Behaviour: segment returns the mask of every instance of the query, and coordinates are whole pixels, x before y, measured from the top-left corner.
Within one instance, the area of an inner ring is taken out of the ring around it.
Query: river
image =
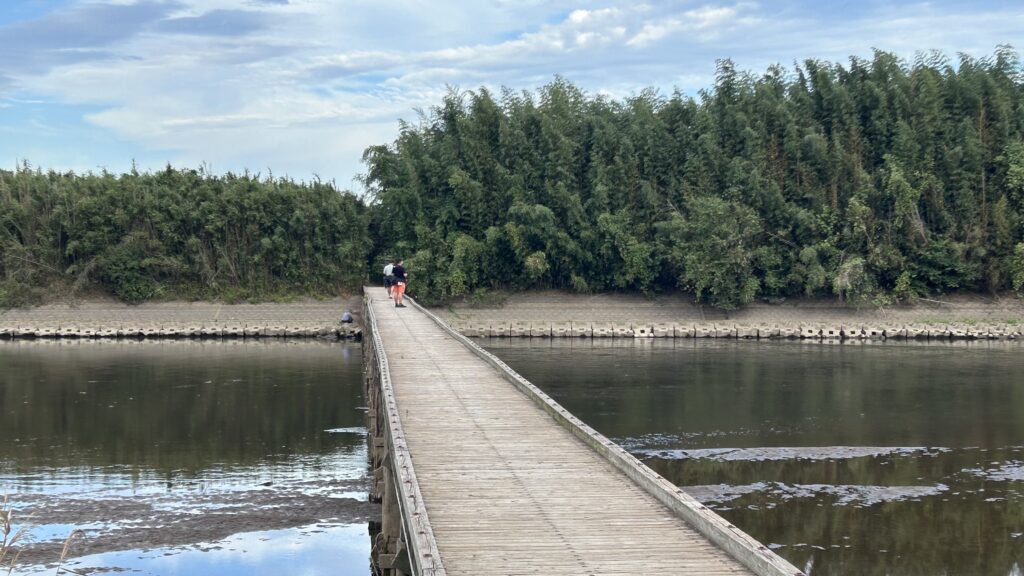
[[[532,340],[485,340],[485,346],[583,420],[621,444],[653,468],[811,575],[962,575],[1021,576],[1024,565],[1024,346],[1016,342],[918,343],[747,342],[722,340]]]
[[[1024,553],[1024,346],[1016,343],[978,342],[956,344],[759,342],[712,340],[526,340],[482,340],[490,349],[580,417],[810,575],[1022,575]],[[368,478],[360,345],[348,343],[237,341],[78,341],[0,342],[0,492],[7,495],[18,526],[28,526],[27,544],[12,574],[52,574],[67,535],[81,529],[65,567],[92,574],[120,571],[163,576],[194,574],[329,574],[366,576],[369,572],[367,523],[379,516],[379,507],[367,502]]]
[[[321,574],[366,576],[369,572],[368,520],[379,518],[379,507],[367,502],[368,480],[360,344],[234,341],[0,341],[0,497],[8,496],[16,529],[27,528],[13,574],[52,574],[66,538],[77,529],[65,567],[88,574],[123,572],[160,576],[201,574],[242,575]]]

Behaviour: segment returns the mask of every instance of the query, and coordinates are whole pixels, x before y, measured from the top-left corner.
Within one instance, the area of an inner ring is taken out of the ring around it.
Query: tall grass
[[[69,534],[64,543],[55,574],[59,575],[63,571],[79,574],[79,572],[63,567],[63,563],[69,554],[72,542],[77,538],[81,538],[85,537],[85,532],[80,529],[75,529]]]
[[[6,569],[7,576],[12,573],[21,551],[16,545],[19,541],[24,539],[30,527],[23,522],[16,530],[14,522],[14,511],[9,502],[9,498],[5,495],[0,503],[0,570]],[[80,529],[75,529],[68,536],[64,542],[61,554],[58,561],[55,573],[59,575],[63,572],[79,573],[73,570],[63,567],[64,560],[69,556],[72,543],[76,539],[85,537],[85,532]]]
[[[23,525],[16,530],[14,529],[13,520],[13,510],[10,505],[7,496],[4,496],[2,502],[0,502],[0,534],[2,534],[2,538],[0,538],[0,569],[7,566],[7,575],[12,572],[20,552],[16,550],[15,546],[17,542],[23,538],[27,532],[27,526]]]

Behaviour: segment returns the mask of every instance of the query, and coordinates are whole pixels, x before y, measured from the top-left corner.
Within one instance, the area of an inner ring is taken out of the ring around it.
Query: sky
[[[999,43],[1024,48],[1024,2],[984,0],[919,2],[794,0],[766,1],[609,0],[598,2],[559,0],[0,0],[0,168],[11,168],[24,161],[46,170],[86,172],[160,169],[169,163],[176,167],[205,167],[214,173],[248,171],[303,180],[334,181],[339,188],[361,192],[362,152],[369,146],[393,142],[401,120],[416,122],[418,112],[438,105],[449,89],[534,90],[560,75],[590,93],[625,98],[651,86],[666,95],[676,89],[695,97],[712,84],[716,59],[731,58],[739,69],[759,74],[776,62],[788,68],[809,58],[847,63],[851,56],[870,58],[875,48],[912,60],[917,53],[938,49],[954,59],[961,53],[981,58],[992,54]]]

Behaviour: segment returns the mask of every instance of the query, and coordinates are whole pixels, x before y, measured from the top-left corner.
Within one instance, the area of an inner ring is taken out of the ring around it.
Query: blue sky
[[[1024,3],[1010,1],[858,2],[771,1],[503,0],[4,0],[0,7],[0,167],[10,168],[23,159],[44,169],[122,172],[134,162],[142,169],[205,164],[215,172],[248,170],[303,179],[319,177],[358,192],[361,153],[367,146],[393,141],[400,119],[416,120],[416,111],[438,104],[449,87],[534,89],[560,74],[589,92],[624,97],[652,86],[667,94],[677,87],[692,96],[712,82],[716,58],[732,58],[740,69],[761,72],[769,65],[815,58],[846,62],[851,55],[869,57],[875,47],[907,58],[931,49],[986,57],[1001,43],[1024,47]]]

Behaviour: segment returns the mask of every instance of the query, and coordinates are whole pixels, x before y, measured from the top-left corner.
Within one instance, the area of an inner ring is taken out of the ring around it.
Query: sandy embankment
[[[680,295],[647,298],[637,295],[578,295],[553,292],[536,292],[511,296],[499,306],[476,307],[465,303],[434,309],[437,314],[468,336],[610,336],[723,337],[862,338],[866,337],[911,338],[1020,338],[1024,329],[1024,300],[1011,296],[998,298],[975,295],[945,297],[934,300],[919,300],[914,304],[881,308],[845,306],[834,300],[804,299],[776,304],[756,303],[730,313],[693,303],[692,298]]]
[[[546,291],[513,295],[499,305],[475,306],[461,302],[431,310],[467,335],[487,337],[536,336],[627,337],[842,338],[977,338],[1016,339],[1024,336],[1024,300],[1016,297],[954,296],[883,308],[845,306],[832,299],[803,299],[776,304],[756,303],[730,313],[693,302],[688,295],[649,297],[619,294],[583,295]],[[308,300],[290,303],[234,304],[178,302],[152,303],[133,306],[111,302],[89,302],[0,311],[0,337],[24,336],[47,337],[165,337],[169,336],[216,337],[347,337],[356,335],[361,308],[359,295],[327,300]],[[355,324],[340,325],[338,319],[346,309],[355,316]]]
[[[166,302],[131,305],[110,301],[90,301],[71,304],[56,304],[0,311],[0,338],[23,337],[47,338],[76,337],[92,338],[211,337],[305,337],[350,338],[359,336],[361,308],[360,295],[323,300],[305,300],[287,303],[229,304],[210,302]],[[354,316],[355,323],[342,324],[339,320],[346,310]]]

